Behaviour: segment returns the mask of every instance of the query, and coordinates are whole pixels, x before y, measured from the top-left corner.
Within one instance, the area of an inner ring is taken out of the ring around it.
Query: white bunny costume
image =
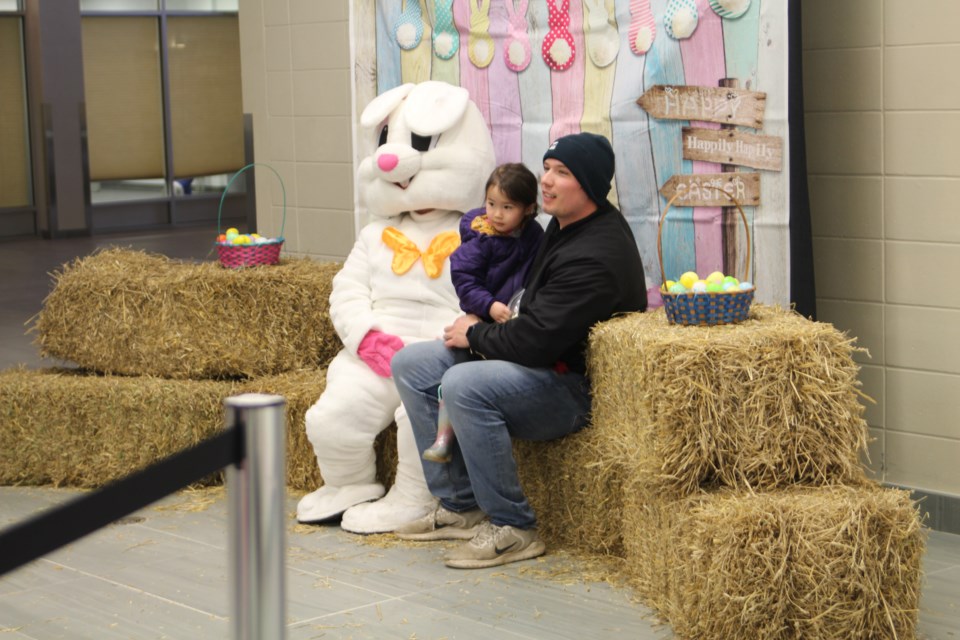
[[[379,136],[379,147],[360,163],[357,176],[360,199],[374,219],[363,228],[341,271],[334,278],[330,304],[331,320],[345,347],[328,366],[326,390],[306,414],[306,427],[325,485],[302,498],[297,508],[298,522],[320,522],[342,514],[341,527],[356,533],[386,532],[424,515],[434,508],[435,500],[428,491],[410,425],[389,372],[390,357],[406,343],[437,338],[460,313],[458,299],[450,279],[448,255],[459,245],[458,225],[462,212],[478,206],[484,201],[484,185],[495,164],[491,134],[466,89],[440,82],[401,85],[376,97],[361,114],[361,129]],[[398,466],[395,484],[384,498],[384,487],[375,480],[374,438],[395,419],[398,426]]]

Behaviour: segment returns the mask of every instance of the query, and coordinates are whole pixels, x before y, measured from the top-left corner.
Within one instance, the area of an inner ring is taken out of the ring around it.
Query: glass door
[[[17,2],[9,0],[0,0],[0,115],[0,210],[0,238],[35,234],[36,230],[36,217],[32,186],[30,148],[25,77],[23,26],[23,17]]]
[[[158,4],[155,0],[81,0],[81,18],[88,157],[93,232],[217,221],[220,197],[232,174],[244,166],[249,144],[242,111],[239,29],[236,0],[214,8],[209,1]],[[232,226],[246,217],[246,184],[242,177],[232,183],[230,196],[225,201],[222,219]]]

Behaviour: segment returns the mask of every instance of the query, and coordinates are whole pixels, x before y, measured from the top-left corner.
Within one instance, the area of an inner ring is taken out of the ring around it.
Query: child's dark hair
[[[485,187],[485,192],[492,186],[497,186],[509,199],[526,207],[532,204],[533,206],[528,216],[532,217],[537,214],[537,201],[539,190],[539,182],[535,175],[522,163],[506,163],[497,167],[490,176]]]

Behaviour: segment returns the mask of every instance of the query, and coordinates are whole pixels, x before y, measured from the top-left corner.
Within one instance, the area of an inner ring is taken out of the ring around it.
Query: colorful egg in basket
[[[668,291],[661,292],[665,313],[669,323],[690,326],[712,326],[738,323],[748,318],[756,287],[714,292],[709,291],[676,293]],[[745,273],[750,274],[751,243],[749,227],[745,213],[737,200],[727,194],[731,201],[735,204],[746,232],[746,256]],[[657,245],[661,274],[665,274],[662,247],[662,234],[663,224],[668,212],[678,196],[674,196],[668,203],[661,216],[658,229],[658,240]]]
[[[237,268],[277,264],[284,241],[283,234],[286,212],[286,195],[282,179],[278,173],[269,165],[258,163],[251,163],[236,172],[231,178],[222,194],[218,210],[218,237],[216,243],[220,264],[227,268]],[[220,224],[223,205],[231,184],[246,170],[255,166],[263,166],[272,171],[280,181],[281,188],[283,195],[283,217],[280,236],[276,238],[262,238],[254,234],[236,234],[233,228],[225,234],[220,233]]]

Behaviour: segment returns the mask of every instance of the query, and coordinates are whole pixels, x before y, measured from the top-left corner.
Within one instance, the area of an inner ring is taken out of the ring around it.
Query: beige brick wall
[[[355,238],[349,34],[349,0],[239,0],[244,111],[253,115],[255,159],[278,170],[286,190],[286,219],[283,223],[283,196],[279,181],[270,171],[257,171],[257,218],[261,233],[278,234],[284,224],[285,254],[308,256],[324,260],[341,260],[348,254]]]
[[[808,162],[819,318],[853,334],[871,355],[861,357],[863,390],[878,401],[866,412],[875,440],[871,448],[874,470],[887,482],[937,492],[960,494],[960,290],[951,284],[960,267],[960,89],[954,71],[960,63],[960,3],[955,0],[806,0],[803,4],[804,82]]]

